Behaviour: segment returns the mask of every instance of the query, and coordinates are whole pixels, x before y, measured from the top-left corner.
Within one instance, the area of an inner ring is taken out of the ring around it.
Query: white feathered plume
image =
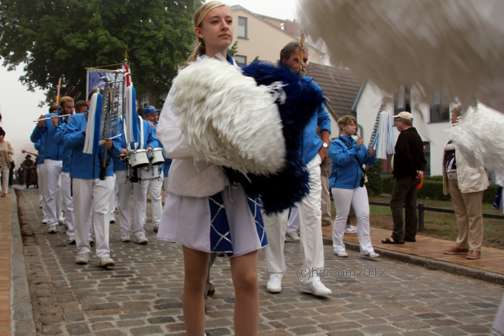
[[[486,169],[500,173],[504,171],[504,115],[480,103],[476,106],[471,106],[457,125],[450,130],[451,139],[458,145],[459,150],[463,151],[465,156],[470,164],[478,167],[480,162]]]
[[[282,131],[282,125],[277,105],[269,87],[257,86],[253,78],[243,76],[237,68],[225,62],[209,58],[204,58],[183,69],[174,80],[169,96],[172,111],[178,119],[182,135],[190,148],[193,157],[198,160],[207,161],[216,165],[228,167],[242,172],[263,175],[274,174],[284,166],[286,149]]]
[[[433,93],[441,89],[447,89],[452,96],[458,96],[464,104],[470,104],[477,98],[500,111],[504,111],[504,65],[504,1],[500,0],[339,0],[300,0],[299,15],[304,30],[315,39],[322,39],[327,45],[332,64],[342,64],[351,68],[352,72],[362,80],[370,79],[386,92],[395,93],[402,84],[419,84],[425,92],[425,98],[430,99]]]

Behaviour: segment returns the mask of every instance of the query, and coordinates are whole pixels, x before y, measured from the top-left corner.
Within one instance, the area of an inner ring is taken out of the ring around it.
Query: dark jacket
[[[397,140],[395,148],[395,153],[393,166],[394,168],[393,174],[396,179],[407,177],[411,177],[415,178],[417,174],[417,171],[425,171],[426,161],[424,153],[422,140],[414,126],[410,128],[401,132]]]

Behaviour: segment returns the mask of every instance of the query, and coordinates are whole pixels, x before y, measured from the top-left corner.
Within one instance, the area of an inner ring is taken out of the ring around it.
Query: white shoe
[[[374,251],[369,251],[371,252],[361,252],[361,257],[366,258],[375,259],[379,257],[380,257],[380,255]]]
[[[291,231],[293,232],[287,232],[286,235],[287,240],[292,241],[299,241],[300,239],[300,238],[297,232],[295,231]]]
[[[129,235],[128,234],[124,234],[123,236],[122,234],[120,240],[125,243],[129,243],[131,240]]]
[[[107,256],[103,256],[105,257],[99,257],[99,259],[98,266],[101,267],[106,268],[111,267],[115,265],[114,261],[111,257]]]
[[[48,222],[48,220],[46,219],[42,219],[42,224],[47,224]]]
[[[85,252],[83,253],[78,253],[75,259],[75,263],[79,265],[84,265],[88,264],[89,260],[89,253]]]
[[[341,258],[347,258],[348,256],[347,252],[345,250],[341,251],[338,251],[334,250],[334,255]]]
[[[49,224],[48,232],[49,234],[53,234],[57,233],[57,225],[59,224],[51,224],[50,226]]]
[[[356,226],[350,225],[348,225],[345,230],[345,233],[351,234],[355,234],[357,233],[357,229]]]
[[[139,232],[134,235],[134,243],[141,245],[145,245],[148,244],[148,241],[146,237],[144,232]]]
[[[283,274],[277,273],[273,274],[271,274],[267,283],[267,291],[274,294],[279,293],[282,291],[282,282]]]
[[[317,275],[313,275],[308,282],[304,283],[302,283],[302,289],[301,289],[303,293],[311,294],[315,296],[322,297],[327,297],[332,294],[332,291],[324,285],[321,281],[319,276]]]

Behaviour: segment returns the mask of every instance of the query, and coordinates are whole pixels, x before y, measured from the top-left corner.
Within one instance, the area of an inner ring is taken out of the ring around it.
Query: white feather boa
[[[487,170],[499,172],[504,171],[504,115],[480,103],[475,106],[471,106],[457,125],[450,130],[451,139],[456,143],[458,148],[463,152],[470,165],[477,166],[480,162]]]
[[[254,79],[241,74],[239,69],[225,62],[209,58],[203,58],[183,69],[174,80],[169,96],[172,111],[178,119],[181,133],[188,145],[194,159],[206,161],[216,165],[228,167],[241,172],[262,175],[276,174],[284,165],[286,152],[285,143],[282,132],[282,125],[277,105],[269,87],[257,86]]]

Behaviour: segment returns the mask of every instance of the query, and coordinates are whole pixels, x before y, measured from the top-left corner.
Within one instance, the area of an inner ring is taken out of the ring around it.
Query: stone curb
[[[504,285],[504,275],[496,273],[484,271],[467,267],[433,259],[422,257],[386,250],[379,248],[374,249],[383,256],[392,259],[421,266],[429,269],[446,271],[453,274],[465,276],[481,280],[500,285]],[[354,243],[350,243],[346,241],[345,243],[348,249],[354,251],[359,251],[359,245]],[[324,245],[332,245],[332,240],[324,238]]]
[[[17,336],[27,336],[36,335],[35,324],[33,318],[33,310],[26,272],[23,248],[23,242],[21,232],[17,199],[19,191],[14,190],[16,196],[12,198],[12,212],[11,216],[12,224],[11,267],[11,301],[12,323],[12,335]]]

